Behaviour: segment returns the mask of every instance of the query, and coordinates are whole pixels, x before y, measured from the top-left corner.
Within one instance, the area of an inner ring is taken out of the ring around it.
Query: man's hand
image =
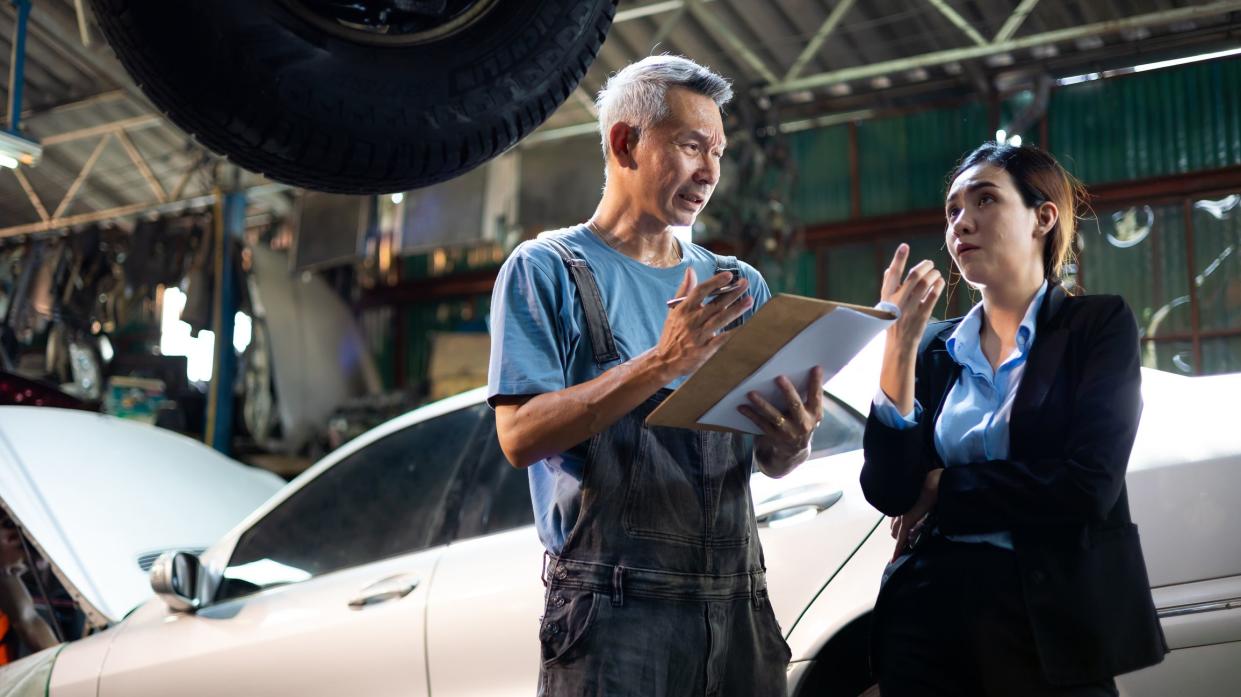
[[[922,491],[919,498],[911,509],[901,516],[892,519],[891,528],[892,537],[897,541],[892,558],[893,561],[909,548],[913,539],[922,534],[928,515],[937,503],[939,482],[943,469],[934,469],[926,475]]]
[[[732,291],[716,296],[713,301],[703,304],[709,296],[732,281],[731,272],[721,272],[696,285],[696,275],[691,267],[686,273],[677,292],[678,297],[685,297],[684,301],[669,311],[659,342],[651,354],[666,370],[668,381],[694,372],[721,348],[730,336],[721,331],[753,306],[753,298],[747,294],[748,281],[739,277]]]
[[[785,376],[778,377],[775,382],[789,405],[783,413],[757,392],[750,392],[747,396],[751,404],[739,406],[737,410],[762,430],[764,435],[757,437],[755,445],[755,457],[761,470],[769,476],[781,477],[806,460],[810,446],[811,438],[823,415],[823,370],[816,366],[811,370],[806,383],[806,398],[801,396],[791,381]]]

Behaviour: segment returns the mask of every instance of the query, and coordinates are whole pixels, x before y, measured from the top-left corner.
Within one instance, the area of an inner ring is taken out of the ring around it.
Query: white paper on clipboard
[[[700,424],[758,434],[763,433],[753,422],[737,411],[738,406],[749,403],[747,393],[756,391],[775,406],[783,410],[787,405],[783,394],[774,382],[779,375],[786,375],[803,394],[810,370],[817,365],[824,370],[823,381],[828,381],[838,372],[880,332],[886,329],[894,320],[874,317],[845,307],[838,307],[813,322],[780,349],[763,365],[729,391],[725,396],[698,419]]]

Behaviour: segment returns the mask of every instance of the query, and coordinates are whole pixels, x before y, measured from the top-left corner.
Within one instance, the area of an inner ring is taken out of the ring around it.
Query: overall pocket
[[[732,438],[725,434],[656,427],[642,427],[638,447],[628,478],[623,521],[625,529],[629,536],[697,546],[722,547],[744,546],[749,543],[751,510],[748,483],[749,470],[740,464]]]
[[[569,661],[580,652],[574,650],[583,646],[586,638],[596,622],[601,595],[590,591],[552,587],[548,594],[539,634],[543,664],[548,666]]]

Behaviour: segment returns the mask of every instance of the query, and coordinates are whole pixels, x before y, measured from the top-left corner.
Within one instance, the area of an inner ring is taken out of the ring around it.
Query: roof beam
[[[651,41],[651,50],[653,50],[668,37],[671,32],[680,22],[686,12],[686,8],[683,4],[681,7],[675,10],[673,15],[665,20],[661,23]]]
[[[1128,29],[1169,24],[1218,15],[1241,10],[1241,0],[1223,0],[1203,5],[1186,7],[1123,18],[1037,34],[982,46],[946,50],[868,65],[852,67],[774,84],[762,89],[767,95],[775,95],[907,71],[917,68],[934,66],[1087,37],[1108,34]]]
[[[927,2],[937,9],[937,10],[968,37],[978,46],[984,46],[988,45],[987,40],[957,12],[943,0],[927,0]]]
[[[162,203],[167,202],[167,195],[159,181],[154,175],[148,164],[124,130],[119,130],[115,135],[131,160],[155,195],[156,199]]]
[[[137,203],[65,217],[53,217],[49,220],[0,228],[0,239],[20,235],[53,231],[89,223],[100,222],[149,213],[165,214],[178,212],[188,208],[195,208],[212,204],[215,200],[214,194],[209,193],[204,195],[161,203]],[[265,198],[293,188],[287,185],[278,183],[270,183],[247,188],[247,195],[252,199]]]
[[[684,9],[689,0],[666,0],[661,2],[655,2],[637,7],[616,12],[613,20],[613,24]],[[713,0],[700,0],[705,3]]]
[[[992,40],[995,43],[1000,43],[1009,40],[1016,32],[1038,3],[1038,0],[1023,0],[1005,22]]]
[[[755,53],[738,38],[734,32],[703,7],[703,0],[685,0],[687,9],[711,34],[720,39],[737,54],[739,58],[753,69],[768,84],[775,84],[780,80]]]
[[[19,167],[12,170],[14,174],[36,212],[39,216],[40,220],[45,222],[51,218],[41,200],[29,182],[21,168]]]
[[[164,123],[163,117],[156,114],[146,114],[88,127],[54,134],[39,138],[39,143],[45,147],[107,134],[114,134],[128,130],[139,129]]]
[[[108,133],[101,138],[52,215],[53,220],[60,217],[72,202],[82,184],[88,176],[113,135]]]
[[[787,72],[783,78],[785,82],[790,81],[799,76],[806,66],[818,52],[827,38],[837,27],[845,15],[854,6],[855,0],[840,0]]]

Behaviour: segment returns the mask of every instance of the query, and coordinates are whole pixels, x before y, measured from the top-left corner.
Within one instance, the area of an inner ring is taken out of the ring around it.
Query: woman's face
[[[1045,203],[1040,208],[1052,207],[1051,223],[1047,225],[1047,211],[1040,226],[1039,209],[1027,208],[1011,176],[1005,169],[984,162],[965,170],[952,182],[945,204],[947,249],[964,278],[972,285],[979,288],[999,284],[1028,282],[1043,277],[1042,254],[1047,231],[1055,223],[1054,206]]]

